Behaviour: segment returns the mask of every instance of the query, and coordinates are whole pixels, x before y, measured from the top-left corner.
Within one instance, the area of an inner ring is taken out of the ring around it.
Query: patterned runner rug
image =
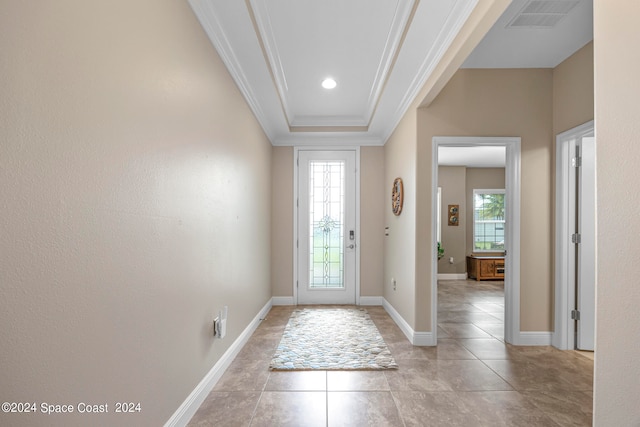
[[[297,310],[293,312],[285,329],[284,334],[270,365],[270,370],[369,370],[398,369],[397,365],[374,323],[365,309],[351,308],[315,308]]]

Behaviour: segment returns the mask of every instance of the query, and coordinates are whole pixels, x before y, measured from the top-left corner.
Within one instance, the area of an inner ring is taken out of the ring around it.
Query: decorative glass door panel
[[[344,161],[312,161],[308,164],[310,169],[309,190],[309,207],[310,259],[309,284],[310,288],[344,288],[344,204],[345,190]]]
[[[355,303],[355,254],[356,248],[355,223],[355,151],[312,151],[300,150],[298,164],[298,281],[298,303]]]

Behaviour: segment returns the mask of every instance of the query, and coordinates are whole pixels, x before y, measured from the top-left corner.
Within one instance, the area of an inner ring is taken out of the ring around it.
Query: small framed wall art
[[[459,205],[455,204],[456,205],[448,205],[448,225],[451,226],[458,226],[459,224]]]

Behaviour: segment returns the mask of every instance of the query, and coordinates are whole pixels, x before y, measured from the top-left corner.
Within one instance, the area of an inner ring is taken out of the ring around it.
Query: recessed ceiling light
[[[336,87],[337,85],[336,81],[334,79],[330,78],[327,78],[322,81],[322,87],[326,89],[332,89]]]

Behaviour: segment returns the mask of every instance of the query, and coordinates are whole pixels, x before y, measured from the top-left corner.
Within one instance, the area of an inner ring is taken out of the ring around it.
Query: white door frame
[[[569,186],[572,181],[571,174],[573,169],[570,164],[572,155],[571,142],[583,137],[594,135],[594,121],[590,121],[584,124],[564,132],[556,136],[556,179],[555,220],[556,225],[555,240],[555,287],[554,332],[552,338],[553,347],[564,350],[573,349],[575,341],[574,322],[570,320],[570,312],[574,309],[575,295],[575,279],[573,246],[566,237],[571,235],[570,226],[570,217],[575,214],[575,207],[570,206],[569,199]]]
[[[297,210],[299,171],[298,158],[299,151],[355,151],[356,182],[355,197],[355,230],[356,236],[355,243],[356,247],[355,272],[355,301],[356,305],[360,305],[360,207],[360,146],[332,146],[322,147],[294,146],[293,167],[294,173],[293,182],[293,243],[293,300],[294,304],[298,305],[298,291],[297,287],[298,279],[298,219]]]
[[[433,137],[432,144],[432,211],[435,215],[437,206],[438,170],[438,146],[464,147],[485,146],[506,146],[505,185],[506,203],[505,246],[507,253],[505,260],[505,342],[517,345],[524,345],[528,343],[521,337],[520,330],[520,219],[521,165],[521,137]],[[431,293],[431,321],[434,340],[437,344],[437,256],[434,251],[431,262],[432,266]],[[435,240],[436,233],[435,216],[432,222],[432,235]],[[432,243],[432,248],[436,248],[437,243],[434,239]]]

